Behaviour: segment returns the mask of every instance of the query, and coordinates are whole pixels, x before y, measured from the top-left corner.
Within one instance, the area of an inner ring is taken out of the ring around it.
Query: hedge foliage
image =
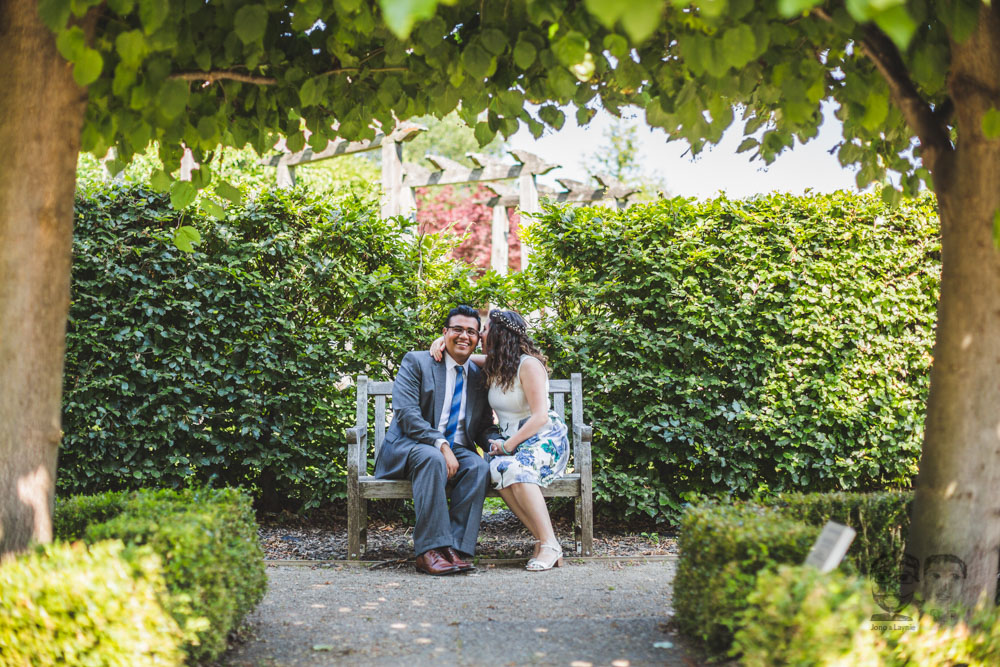
[[[756,502],[709,500],[690,506],[683,515],[678,538],[680,557],[674,584],[674,600],[678,628],[716,652],[728,650],[735,632],[741,625],[740,615],[748,605],[748,599],[756,585],[759,572],[782,564],[797,565],[803,562],[825,523],[832,520],[851,526],[858,533],[841,568],[845,573],[866,573],[881,568],[895,568],[902,556],[909,523],[907,512],[911,493],[882,493],[786,494]]]
[[[180,664],[183,660],[181,631],[174,619],[162,607],[160,601],[166,594],[158,556],[149,548],[135,549],[128,556],[121,541],[106,541],[90,545],[59,543],[40,547],[34,552],[0,566],[0,663],[8,667],[46,667],[58,665],[137,667]]]
[[[742,615],[731,654],[739,657],[740,664],[749,667],[781,665],[795,665],[805,667],[832,665],[867,665],[893,667],[937,667],[941,665],[967,665],[971,667],[985,667],[1000,664],[1000,610],[992,604],[976,608],[968,620],[952,624],[937,623],[931,614],[920,614],[911,608],[907,611],[917,623],[916,631],[883,630],[884,622],[871,623],[872,614],[882,612],[872,602],[869,582],[836,572],[823,575],[813,568],[797,566],[782,566],[761,573],[754,591],[749,597],[749,606]]]
[[[734,202],[724,198],[699,203],[677,199],[616,211],[600,208],[548,207],[527,233],[533,248],[532,278],[556,316],[545,319],[543,335],[556,375],[583,371],[589,420],[594,424],[595,498],[626,514],[676,516],[684,501],[699,493],[732,492],[746,497],[760,491],[863,490],[908,486],[916,467],[921,440],[939,282],[939,231],[932,197],[889,208],[876,196],[837,193],[804,197],[772,195]]]
[[[95,544],[108,540],[120,540],[128,546],[124,554],[128,559],[151,550],[162,561],[159,569],[168,592],[160,597],[163,608],[169,612],[183,632],[182,648],[191,662],[215,659],[225,651],[228,636],[263,597],[266,587],[266,577],[249,496],[236,489],[189,489],[182,491],[169,490],[108,493],[93,497],[74,498],[57,502],[54,520],[58,539],[79,539]]]
[[[77,197],[75,254],[64,393],[64,436],[58,477],[61,494],[182,485],[192,481],[244,487],[276,506],[315,506],[345,494],[345,428],[353,424],[355,393],[345,380],[362,373],[389,380],[406,350],[425,347],[441,329],[441,317],[454,302],[489,302],[494,286],[488,279],[474,284],[470,267],[443,258],[450,246],[436,237],[415,237],[399,219],[380,220],[370,201],[348,198],[329,202],[301,191],[264,191],[227,210],[226,220],[216,221],[172,210],[167,197],[138,185],[111,185]],[[169,238],[180,223],[198,228],[203,240],[194,255],[179,253]]]

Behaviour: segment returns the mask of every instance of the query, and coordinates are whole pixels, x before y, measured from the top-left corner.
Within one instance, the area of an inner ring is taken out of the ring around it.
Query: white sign
[[[824,573],[834,570],[843,559],[856,534],[855,529],[828,520],[806,558],[805,564],[814,566]]]

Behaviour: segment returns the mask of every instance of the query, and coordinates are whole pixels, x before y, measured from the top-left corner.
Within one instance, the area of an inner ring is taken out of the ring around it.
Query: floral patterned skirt
[[[549,412],[549,423],[536,434],[521,444],[512,456],[490,456],[490,470],[494,489],[502,489],[516,483],[532,483],[544,487],[564,474],[567,465],[569,446],[566,426],[554,411]]]

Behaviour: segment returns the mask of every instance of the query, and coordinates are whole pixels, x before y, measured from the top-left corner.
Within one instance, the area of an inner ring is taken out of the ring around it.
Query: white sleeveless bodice
[[[518,371],[511,389],[503,392],[498,386],[491,386],[488,393],[489,404],[497,416],[500,433],[505,437],[510,437],[518,430],[521,421],[531,416],[531,410],[523,390],[519,377],[520,367],[524,364],[526,359],[535,359],[529,355],[523,354],[520,359]],[[549,409],[549,386],[547,375],[545,382],[546,413]],[[535,362],[540,363],[536,358]]]

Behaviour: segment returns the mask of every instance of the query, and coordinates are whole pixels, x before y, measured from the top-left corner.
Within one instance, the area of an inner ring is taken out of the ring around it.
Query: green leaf
[[[93,49],[85,48],[74,63],[73,72],[73,77],[77,84],[83,87],[88,85],[97,80],[101,73],[103,68],[103,59],[100,53]]]
[[[200,206],[205,213],[217,219],[221,219],[225,217],[225,211],[223,207],[213,200],[206,198],[202,198],[200,202]]]
[[[235,205],[239,204],[241,200],[241,191],[227,181],[221,180],[216,185],[214,189],[215,193]]]
[[[473,40],[461,54],[461,60],[464,67],[471,75],[477,79],[489,76],[495,71],[496,63],[495,59],[478,40]]]
[[[485,146],[491,142],[495,136],[495,132],[490,128],[488,122],[480,122],[475,125],[474,131],[475,137],[480,147]]]
[[[727,30],[723,36],[724,54],[727,59],[729,67],[740,69],[753,59],[756,53],[756,41],[752,29],[744,23]]]
[[[56,40],[57,51],[67,60],[71,62],[76,61],[86,48],[85,36],[82,30],[79,26],[74,26],[60,32]]]
[[[171,204],[175,210],[183,210],[196,199],[197,191],[193,184],[188,181],[174,181],[170,186],[170,198]]]
[[[983,135],[988,139],[995,139],[1000,137],[1000,112],[994,107],[992,107],[984,113],[981,123]]]
[[[168,79],[161,87],[157,95],[157,99],[159,110],[163,113],[166,118],[175,118],[185,111],[187,104],[189,93],[189,87],[187,82],[179,79]]]
[[[162,192],[166,192],[170,189],[172,181],[169,175],[163,169],[158,169],[153,172],[150,177],[150,186],[156,190]]]
[[[610,29],[618,19],[624,13],[630,8],[629,3],[618,0],[585,0],[585,6],[589,12],[599,19],[602,24]]]
[[[535,46],[521,37],[516,44],[513,53],[514,60],[516,65],[523,70],[528,69],[535,61],[537,54]]]
[[[184,253],[194,253],[194,246],[201,243],[201,236],[197,229],[191,226],[184,225],[177,228],[173,236],[173,242],[176,247]]]
[[[620,35],[614,34],[609,34],[604,37],[603,42],[604,48],[610,52],[616,59],[620,60],[628,55],[628,43],[626,39]]]
[[[234,29],[239,39],[245,44],[249,44],[262,40],[267,27],[268,13],[263,5],[255,4],[241,7],[234,16]]]
[[[784,18],[789,18],[804,14],[820,3],[820,0],[779,0],[779,11]]]
[[[408,36],[414,24],[420,20],[431,18],[436,10],[437,0],[378,0],[387,26],[397,37],[404,39]]]
[[[743,140],[736,150],[737,153],[742,153],[752,149],[756,147],[758,144],[757,138],[750,137]]]
[[[993,239],[995,247],[1000,248],[1000,209],[997,209],[994,214],[993,225]]]
[[[38,5],[38,12],[42,20],[49,29],[55,32],[60,31],[65,28],[70,16],[70,0],[39,0]]]
[[[507,48],[507,38],[502,31],[495,29],[485,29],[479,36],[486,49],[493,55],[500,55]]]
[[[583,61],[589,47],[589,41],[582,33],[575,31],[570,31],[552,45],[552,51],[564,66],[570,67]]]
[[[918,26],[904,6],[895,6],[877,14],[874,18],[875,23],[889,36],[899,49],[906,50]]]
[[[653,34],[659,26],[663,5],[662,0],[631,0],[626,11],[622,17],[621,22],[625,30],[635,43],[641,43]]]
[[[148,35],[158,30],[167,16],[170,9],[170,3],[162,0],[139,0],[139,17],[143,27],[143,31]]]
[[[588,52],[585,55],[583,61],[570,67],[570,70],[579,81],[584,82],[590,80],[594,73],[596,66],[592,54]]]
[[[303,107],[310,106],[317,102],[320,98],[322,92],[326,87],[324,78],[320,77],[312,77],[304,82],[299,89],[299,94],[300,102]]]
[[[545,105],[539,109],[538,114],[539,116],[544,122],[557,130],[561,128],[565,120],[565,114],[559,109],[552,105]]]
[[[141,62],[147,51],[147,46],[146,39],[140,30],[132,30],[119,34],[115,41],[116,49],[123,63],[136,68]]]

